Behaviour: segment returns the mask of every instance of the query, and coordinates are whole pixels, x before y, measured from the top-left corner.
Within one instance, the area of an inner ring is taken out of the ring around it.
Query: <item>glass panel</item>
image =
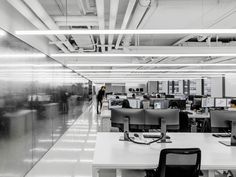
[[[78,117],[82,112],[87,104],[89,89],[88,82],[67,68],[63,67],[58,63],[20,40],[9,34],[0,38],[0,102],[0,176],[16,176],[20,177],[25,175],[32,167],[50,148]]]

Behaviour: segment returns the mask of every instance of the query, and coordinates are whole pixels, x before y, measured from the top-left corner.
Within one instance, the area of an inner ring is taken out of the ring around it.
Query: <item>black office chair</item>
[[[198,148],[189,148],[187,149],[163,149],[160,154],[159,165],[156,171],[156,173],[155,177],[198,177],[201,173],[200,169],[201,161],[201,150]]]

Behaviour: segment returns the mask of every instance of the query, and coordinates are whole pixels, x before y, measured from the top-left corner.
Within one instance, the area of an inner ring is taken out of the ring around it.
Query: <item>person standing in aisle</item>
[[[98,90],[97,101],[97,115],[98,113],[99,115],[102,108],[102,101],[105,95],[105,91],[106,87],[104,86],[103,85],[99,91]],[[99,110],[99,104],[100,106],[100,112]]]

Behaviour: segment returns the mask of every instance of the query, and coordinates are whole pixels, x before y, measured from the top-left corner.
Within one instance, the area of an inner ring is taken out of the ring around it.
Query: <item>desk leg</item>
[[[191,132],[197,132],[197,123],[195,118],[192,119],[193,123],[191,125]]]
[[[92,177],[99,177],[98,173],[99,169],[96,168],[92,168]]]
[[[208,177],[215,177],[215,170],[208,170]]]
[[[122,170],[120,169],[116,169],[116,177],[122,177]]]

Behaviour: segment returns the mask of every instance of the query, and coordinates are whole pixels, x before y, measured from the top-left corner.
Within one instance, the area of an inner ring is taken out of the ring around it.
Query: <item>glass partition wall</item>
[[[88,104],[88,81],[64,66],[43,54],[11,35],[8,34],[0,37],[0,114],[0,176],[15,176],[20,177],[25,175],[32,167],[49,149],[77,118]]]

